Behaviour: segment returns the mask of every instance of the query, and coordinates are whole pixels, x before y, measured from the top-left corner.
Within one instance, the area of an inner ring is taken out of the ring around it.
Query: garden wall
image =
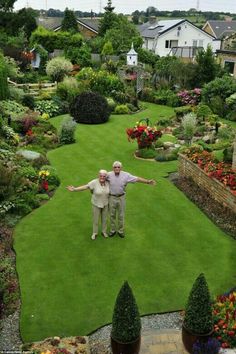
[[[185,177],[191,177],[195,183],[196,183],[203,189],[209,192],[213,199],[214,199],[223,205],[228,207],[236,213],[236,196],[227,188],[217,180],[208,176],[205,171],[199,168],[196,164],[189,160],[185,155],[179,154],[179,172],[180,176]]]

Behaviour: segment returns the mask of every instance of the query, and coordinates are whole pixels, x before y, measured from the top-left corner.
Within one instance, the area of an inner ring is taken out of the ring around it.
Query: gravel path
[[[0,336],[0,352],[9,351],[20,351],[20,347],[22,343],[20,336],[19,329],[19,311],[16,311],[15,313],[9,316],[1,321]]]
[[[19,329],[19,311],[17,311],[13,314],[2,321],[2,326],[0,336],[0,351],[19,351],[22,343],[20,336]],[[181,316],[179,312],[174,312],[157,315],[151,315],[145,316],[141,318],[143,331],[150,329],[162,329],[167,328],[180,329],[182,321]],[[111,327],[111,325],[107,325],[97,330],[89,336],[89,341],[92,348],[95,344],[98,350],[98,342],[105,343],[105,346],[109,347]],[[102,352],[96,352],[101,354]]]

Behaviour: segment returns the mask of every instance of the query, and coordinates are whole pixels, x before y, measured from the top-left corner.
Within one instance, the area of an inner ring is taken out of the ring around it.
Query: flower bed
[[[227,167],[220,165],[220,169],[217,169],[217,165],[212,164],[210,159],[208,153],[204,152],[205,153],[200,155],[205,157],[200,159],[198,153],[195,153],[190,156],[179,154],[179,173],[181,177],[191,177],[196,184],[201,188],[209,192],[212,198],[219,202],[224,206],[226,206],[236,213],[236,191],[235,186],[236,176],[235,172],[228,165]]]
[[[236,170],[233,170],[230,164],[225,163],[221,162],[217,163],[213,162],[213,158],[212,154],[206,151],[200,152],[193,152],[192,154],[190,149],[185,151],[187,152],[185,153],[192,162],[199,164],[197,165],[207,173],[209,177],[217,179],[219,181],[227,187],[229,187],[232,192],[236,194]]]
[[[236,292],[231,292],[217,297],[215,302],[213,304],[213,310],[214,332],[214,336],[218,339],[221,344],[221,348],[231,348],[236,347]]]
[[[137,140],[138,145],[139,149],[148,148],[150,148],[157,139],[162,135],[161,131],[156,128],[155,126],[153,127],[149,125],[149,121],[148,119],[144,119],[145,123],[141,121],[137,122],[135,126],[132,128],[127,128],[126,132],[128,136],[129,141],[133,140]]]

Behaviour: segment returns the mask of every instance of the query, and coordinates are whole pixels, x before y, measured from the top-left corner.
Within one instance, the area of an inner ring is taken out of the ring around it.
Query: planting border
[[[194,163],[188,159],[185,155],[179,154],[179,172],[180,176],[185,177],[190,177],[202,188],[208,191],[212,197],[214,199],[220,203],[224,206],[228,207],[236,213],[236,197],[230,189],[224,186],[224,185],[214,178],[209,177],[207,173],[200,168]]]

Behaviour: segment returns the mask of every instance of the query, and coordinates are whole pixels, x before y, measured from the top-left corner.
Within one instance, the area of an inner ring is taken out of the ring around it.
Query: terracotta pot
[[[207,342],[207,341],[211,336],[212,332],[213,334],[213,328],[209,333],[205,334],[198,334],[192,333],[187,329],[186,329],[183,324],[182,329],[182,341],[187,352],[191,354],[192,352],[193,347],[194,343],[198,340],[202,342]]]
[[[115,354],[138,354],[140,350],[141,341],[141,337],[140,335],[137,339],[131,342],[125,343],[120,342],[116,340],[111,337],[111,343],[112,353]]]

